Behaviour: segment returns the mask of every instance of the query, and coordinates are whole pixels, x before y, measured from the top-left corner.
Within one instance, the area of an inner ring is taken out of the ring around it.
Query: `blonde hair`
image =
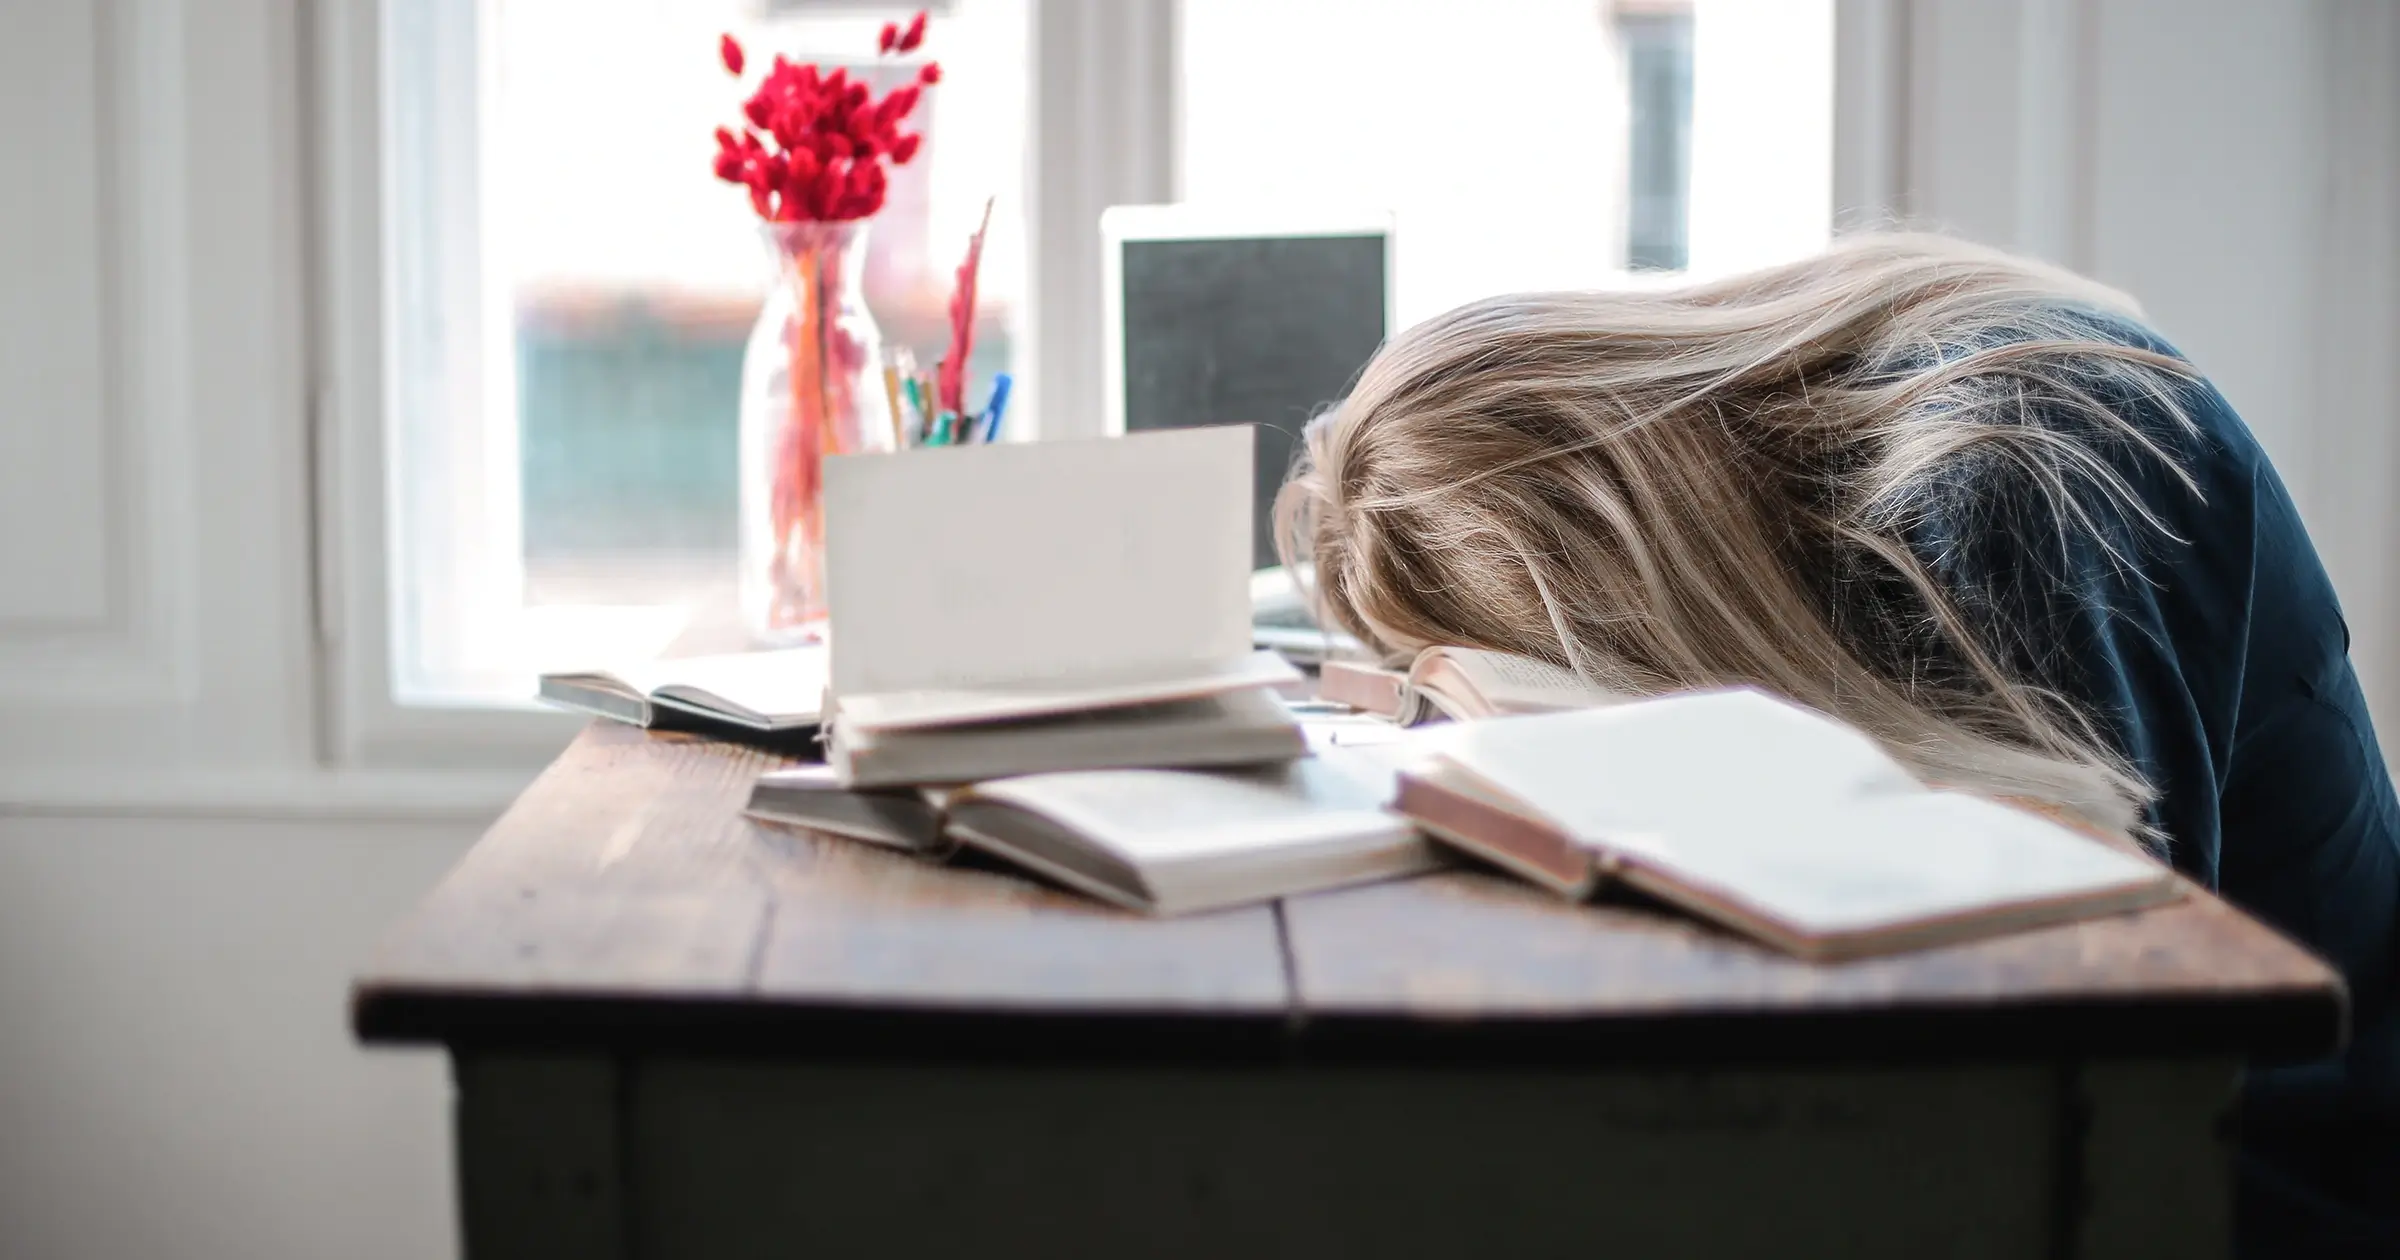
[[[2104,563],[2128,564],[2112,525],[2164,530],[2109,458],[2129,450],[2161,461],[2197,494],[2168,449],[2121,413],[2139,399],[2191,430],[2179,393],[2193,373],[2179,358],[2107,339],[2088,312],[2133,313],[2129,299],[2071,274],[1942,238],[1873,233],[1800,263],[1673,291],[1527,293],[1480,300],[1404,332],[1379,351],[1347,398],[1309,425],[1302,458],[1276,501],[1279,544],[1319,615],[1394,662],[1435,643],[1475,646],[1549,659],[1612,691],[1641,695],[1714,685],[1757,685],[1858,725],[1927,780],[2060,806],[2108,829],[2156,840],[2140,822],[2152,791],[2084,711],[2030,676],[2039,634],[1945,588],[1907,534],[1961,508],[1990,520],[1988,497],[2008,490],[2029,501],[2062,549],[2090,539]]]

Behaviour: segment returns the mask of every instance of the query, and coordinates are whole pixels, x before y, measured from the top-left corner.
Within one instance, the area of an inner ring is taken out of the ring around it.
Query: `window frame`
[[[571,716],[504,702],[405,704],[394,693],[395,611],[406,589],[391,560],[396,508],[404,511],[401,444],[388,365],[394,276],[385,227],[390,158],[382,126],[391,103],[383,56],[389,7],[425,0],[300,0],[301,87],[312,323],[309,437],[316,527],[315,582],[322,757],[335,766],[407,769],[535,767],[554,755],[581,723]],[[1108,205],[1174,202],[1179,134],[1178,0],[1030,0],[1026,238],[1030,267],[1023,338],[1031,370],[1022,406],[1046,438],[1103,433],[1103,272],[1098,217]],[[1902,146],[1900,71],[1908,36],[1905,0],[1837,0],[1835,179],[1837,226],[1902,211],[1905,189],[1887,156]],[[471,183],[452,188],[443,211],[456,221],[472,198]],[[485,494],[485,528],[515,523]],[[484,472],[506,454],[488,441],[477,453]],[[472,120],[471,103],[452,98],[450,117]]]
[[[391,544],[423,541],[407,529],[409,513],[446,497],[445,519],[467,522],[427,555],[401,554],[402,561],[499,590],[522,588],[522,557],[477,556],[479,537],[519,534],[514,426],[463,421],[427,434],[411,424],[405,407],[426,403],[388,369],[397,337],[422,337],[416,348],[454,355],[493,354],[492,346],[457,320],[436,328],[401,328],[395,316],[399,287],[421,278],[397,275],[391,242],[398,233],[432,233],[418,242],[453,292],[473,288],[488,302],[475,265],[475,172],[446,167],[430,213],[394,223],[386,193],[396,158],[384,128],[402,85],[387,81],[385,53],[398,10],[423,27],[408,36],[454,41],[472,38],[474,0],[302,0],[302,36],[315,333],[310,434],[318,532],[316,599],[326,754],[336,765],[434,769],[539,766],[580,726],[575,717],[502,701],[403,703],[394,686],[405,628],[393,617],[410,590]],[[1024,340],[1033,369],[1022,414],[1037,416],[1043,437],[1099,433],[1100,211],[1109,204],[1171,200],[1175,126],[1174,0],[1031,0],[1027,207],[1030,266]],[[473,124],[481,82],[440,83],[422,143],[452,144]],[[500,396],[507,379],[486,379],[484,399]],[[428,454],[439,476],[417,475]]]

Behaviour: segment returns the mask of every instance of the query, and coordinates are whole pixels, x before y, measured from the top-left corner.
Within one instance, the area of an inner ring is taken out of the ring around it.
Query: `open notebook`
[[[1251,433],[1231,426],[1093,440],[948,448],[828,460],[826,476],[831,707],[828,762],[849,786],[957,782],[996,775],[1073,768],[1255,764],[1291,758],[1304,750],[1297,724],[1275,704],[1272,689],[1298,683],[1298,672],[1272,653],[1252,651],[1249,611]]]
[[[1122,770],[1052,774],[997,780],[963,789],[949,799],[945,812],[948,836],[1105,900],[1158,915],[1194,912],[1424,871],[1438,864],[1438,854],[1413,824],[1385,810],[1404,748],[1383,746],[1331,750],[1286,764],[1245,771]]]
[[[1422,649],[1405,672],[1347,661],[1330,660],[1321,665],[1319,696],[1394,719],[1405,726],[1443,719],[1465,719],[1552,712],[1610,704],[1619,699],[1560,666],[1534,658],[1481,649],[1439,646]]]
[[[828,676],[828,657],[824,646],[809,646],[778,650],[672,659],[610,669],[546,674],[539,679],[539,698],[554,705],[641,726],[722,734],[758,734],[806,738],[817,730]]]
[[[841,789],[826,767],[798,767],[761,776],[746,810],[749,815],[939,859],[967,845],[1082,892],[1128,908],[1162,915],[1200,911],[1423,871],[1440,863],[1439,853],[1414,825],[1384,808],[1408,748],[1388,746],[1327,749],[1316,756],[1267,767],[1212,771],[1128,769],[1037,774],[990,781],[961,789]]]
[[[1829,718],[1751,690],[1687,694],[1608,708],[1465,724],[1447,735],[1439,752],[1401,774],[1395,806],[1442,840],[1578,899],[1611,878],[1802,957],[1825,960],[1926,947],[2043,924],[2143,907],[2179,896],[2177,877],[2156,862],[2023,809],[1920,784],[1868,737]]]

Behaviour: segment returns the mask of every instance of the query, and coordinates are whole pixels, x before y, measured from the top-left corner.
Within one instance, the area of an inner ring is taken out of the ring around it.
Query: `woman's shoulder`
[[[2054,346],[2032,362],[1998,355],[1991,376],[1971,388],[1988,410],[1992,436],[1926,468],[1901,504],[1902,536],[1954,590],[2012,573],[2110,591],[2160,573],[2160,566],[2194,563],[2193,543],[2207,541],[2200,555],[2228,559],[2249,549],[2220,545],[2253,526],[2254,496],[2274,476],[2263,451],[2229,401],[2170,340],[2149,324],[2125,312],[2062,302],[1986,324],[1960,341],[1985,350],[2036,341]]]
[[[2107,355],[2120,369],[2089,375],[2095,397],[2137,430],[2186,462],[2230,462],[2247,474],[2265,455],[2245,420],[2199,365],[2155,326],[2133,313],[2062,301],[2042,311],[2042,319],[2025,330],[2025,336],[2072,337],[2119,350],[2134,350],[2161,361],[2148,366]]]

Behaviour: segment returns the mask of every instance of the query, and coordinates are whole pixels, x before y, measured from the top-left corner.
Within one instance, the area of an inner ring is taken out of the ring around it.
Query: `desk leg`
[[[625,1238],[626,1208],[619,1140],[619,1076],[614,1059],[597,1055],[453,1055],[460,1207],[466,1260],[515,1260],[523,1256],[558,1260],[624,1260],[631,1253]]]

